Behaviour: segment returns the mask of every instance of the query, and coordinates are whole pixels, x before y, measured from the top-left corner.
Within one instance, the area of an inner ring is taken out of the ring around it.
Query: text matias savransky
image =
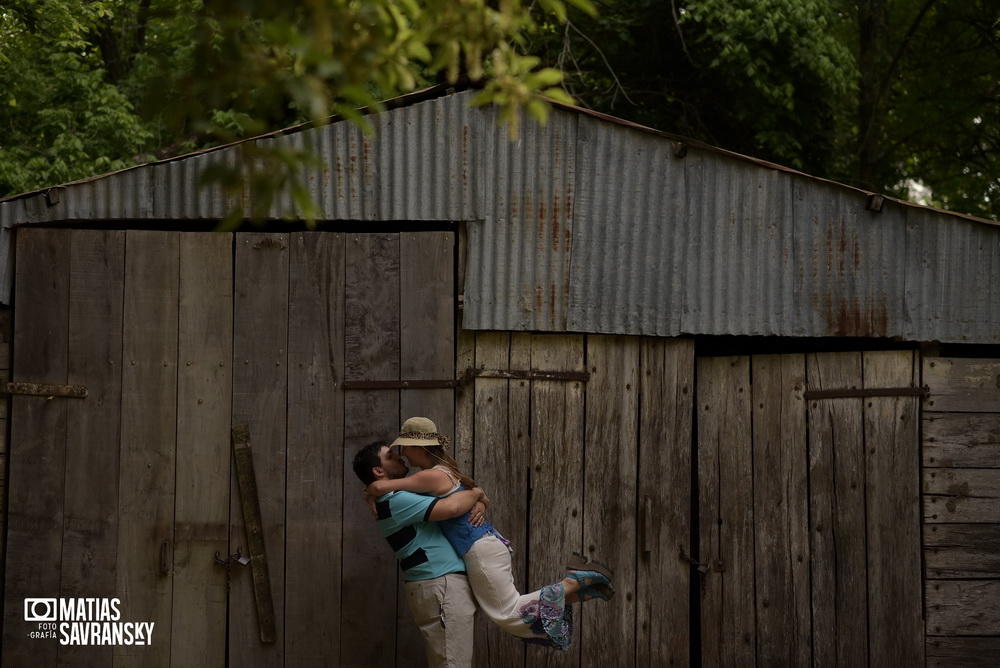
[[[37,623],[39,628],[28,633],[30,638],[55,638],[63,645],[151,645],[155,622],[143,622],[121,621],[121,601],[117,598],[27,598],[25,602],[25,621]]]

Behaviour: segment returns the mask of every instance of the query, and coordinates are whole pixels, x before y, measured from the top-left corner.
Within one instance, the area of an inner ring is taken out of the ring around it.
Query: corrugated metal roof
[[[488,153],[482,177],[496,189],[485,208],[497,217],[469,227],[469,271],[466,278],[464,324],[471,329],[568,331],[673,336],[684,334],[885,337],[922,341],[1000,343],[1000,226],[888,199],[879,212],[868,210],[869,193],[691,144],[679,151],[675,139],[582,114],[556,112],[543,136],[508,145],[502,153]],[[553,223],[530,208],[508,217],[508,200],[554,192],[570,193],[567,218],[558,222],[562,243],[547,243]],[[575,126],[575,142],[565,139]],[[563,182],[572,173],[575,183]]]
[[[378,133],[369,137],[347,121],[256,138],[256,142],[282,142],[321,153],[326,167],[309,175],[309,187],[324,219],[362,221],[468,221],[464,325],[472,329],[596,332],[668,336],[683,334],[898,337],[905,339],[1000,343],[997,277],[1000,270],[1000,225],[887,199],[880,214],[866,210],[868,193],[597,114],[557,107],[544,127],[524,122],[519,139],[510,142],[493,109],[469,109],[470,92],[434,98],[437,93],[415,96],[387,112],[369,116]],[[58,190],[58,204],[41,192],[0,201],[0,223],[8,240],[13,225],[54,222],[218,220],[232,203],[196,186],[201,168],[218,160],[238,163],[244,143],[66,185]],[[289,202],[277,202],[271,216],[281,216]]]

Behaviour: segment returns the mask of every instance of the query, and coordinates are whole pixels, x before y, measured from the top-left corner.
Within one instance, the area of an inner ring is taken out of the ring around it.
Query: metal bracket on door
[[[520,370],[488,369],[471,367],[466,369],[465,376],[465,382],[470,382],[475,378],[523,379],[530,380],[555,380],[587,382],[590,378],[591,373],[584,371],[547,371],[532,369]]]
[[[264,538],[264,530],[253,463],[248,424],[239,424],[232,427],[232,442],[248,547],[261,641],[267,643],[276,642],[276,622]]]
[[[359,381],[344,381],[341,386],[345,390],[390,389],[440,389],[461,388],[470,383],[476,378],[579,381],[584,382],[589,381],[590,373],[585,371],[544,371],[531,369],[522,370],[487,369],[468,367],[461,378],[455,379],[425,380],[381,380]]]
[[[814,399],[847,398],[873,397],[919,396],[926,398],[930,396],[930,389],[928,385],[921,387],[881,388],[856,388],[821,390],[806,390],[803,395],[805,400]]]
[[[85,386],[77,385],[65,385],[24,382],[8,382],[0,386],[0,394],[39,396],[50,398],[60,397],[71,398],[84,398],[88,396],[88,391]]]

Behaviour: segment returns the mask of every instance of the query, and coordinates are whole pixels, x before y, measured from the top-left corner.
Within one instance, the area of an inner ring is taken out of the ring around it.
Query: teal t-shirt
[[[436,524],[428,520],[431,510],[440,499],[403,491],[389,493],[379,498],[376,504],[378,528],[392,548],[407,581],[430,579],[465,570],[464,563]]]

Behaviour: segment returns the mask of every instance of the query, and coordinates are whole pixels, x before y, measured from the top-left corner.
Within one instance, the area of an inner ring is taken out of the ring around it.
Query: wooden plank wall
[[[410,413],[430,415],[445,433],[455,433],[452,390],[419,391],[401,402],[399,389],[345,394],[342,379],[454,378],[454,236],[453,232],[348,236],[328,233],[224,234],[26,229],[20,232],[22,277],[18,280],[15,380],[84,384],[90,392],[86,400],[15,396],[3,665],[224,665],[423,666],[424,646],[400,597],[399,569],[364,505],[350,459],[361,444],[391,437]],[[24,597],[120,597],[123,620],[155,622],[152,645],[79,648],[27,637]],[[249,424],[278,637],[276,642],[262,642],[250,569],[231,561],[228,568],[215,561],[234,553],[248,554],[239,490],[232,480],[230,430],[233,423]]]
[[[927,668],[995,666],[1000,655],[1000,362],[994,359],[925,358],[923,365],[923,382],[930,387],[930,395],[924,403],[923,438],[924,559],[927,612]]]
[[[913,665],[924,664],[919,531],[919,468],[916,396],[816,399],[804,404],[804,390],[813,389],[912,387],[916,382],[913,351],[892,352],[702,358],[697,361],[699,559],[710,568],[701,581],[701,658],[704,665]]]
[[[616,598],[575,607],[575,644],[567,654],[523,644],[481,620],[477,627],[476,666],[676,665],[922,665],[925,651],[922,592],[927,601],[927,665],[943,666],[995,653],[1000,632],[999,479],[997,362],[931,359],[923,371],[935,394],[925,403],[923,463],[925,591],[920,578],[920,469],[916,396],[804,400],[805,389],[890,388],[917,384],[913,351],[695,358],[693,340],[461,331],[455,341],[453,233],[355,234],[310,233],[214,235],[137,231],[27,230],[19,232],[18,308],[14,323],[14,379],[87,384],[87,401],[14,397],[3,657],[5,665],[193,665],[259,665],[423,666],[423,646],[401,594],[398,567],[370,518],[349,461],[360,446],[392,437],[406,417],[424,414],[455,438],[455,455],[492,495],[492,522],[514,543],[514,582],[525,592],[559,580],[572,550],[608,561],[616,568]],[[121,596],[124,619],[157,622],[153,646],[86,649],[25,640],[23,597]],[[232,423],[249,423],[278,632],[278,642],[261,642],[250,569],[230,563],[231,592],[215,554],[248,553],[239,492],[232,479],[229,430]],[[479,378],[460,390],[343,390],[341,380],[452,379],[466,368],[590,372],[590,381]]]

